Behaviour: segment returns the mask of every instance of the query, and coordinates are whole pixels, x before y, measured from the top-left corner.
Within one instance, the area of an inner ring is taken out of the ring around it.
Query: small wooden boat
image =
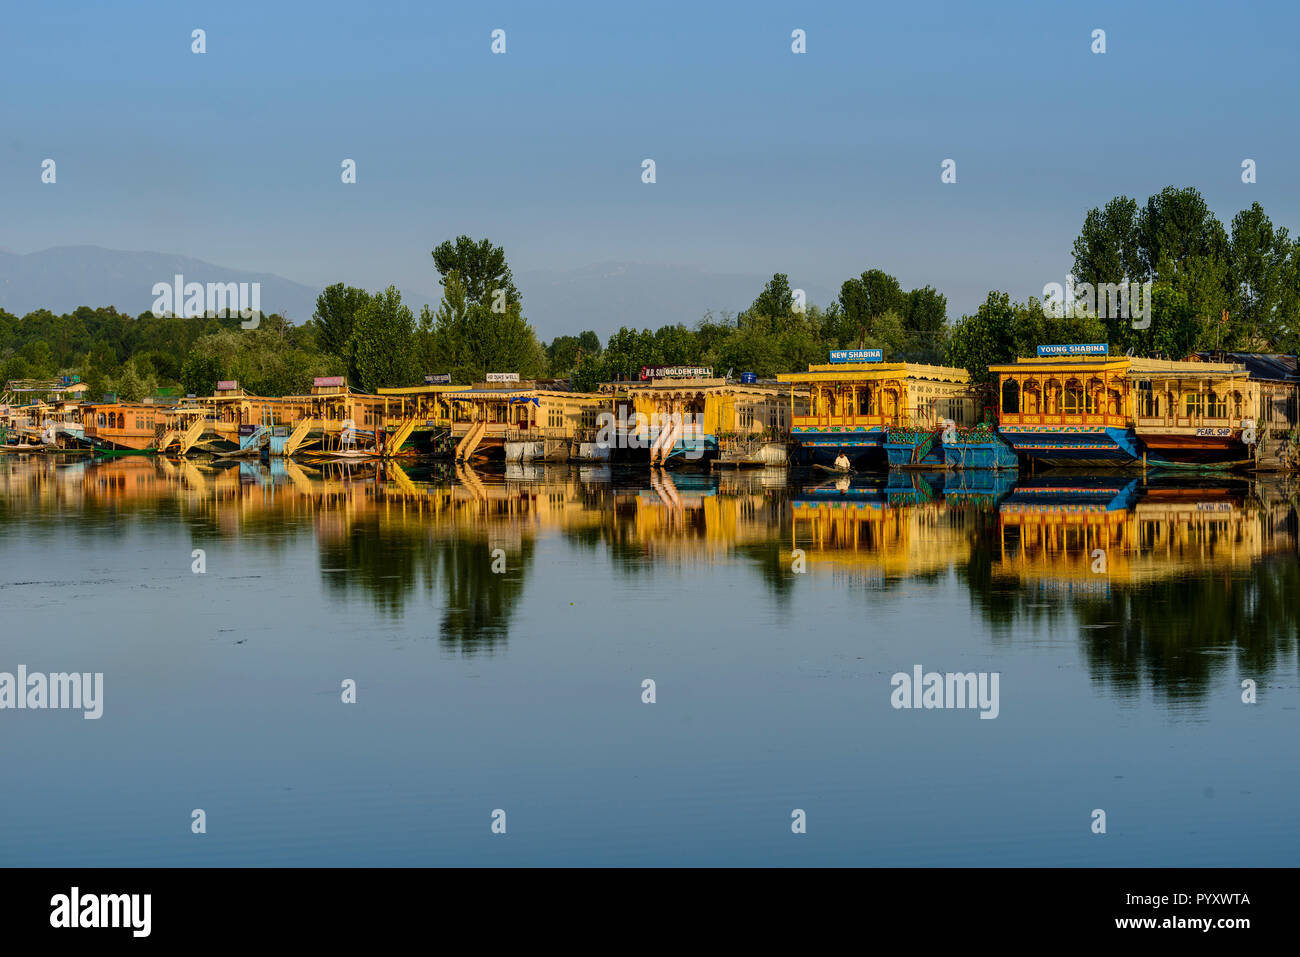
[[[853,474],[852,468],[844,469],[834,467],[821,464],[814,464],[814,468],[837,475],[849,475]]]
[[[328,457],[333,459],[348,460],[365,460],[383,457],[379,452],[350,449],[348,450],[335,451],[327,453]]]
[[[12,445],[0,445],[0,452],[9,452],[13,453],[22,452],[44,452],[45,446],[38,444],[14,444]]]

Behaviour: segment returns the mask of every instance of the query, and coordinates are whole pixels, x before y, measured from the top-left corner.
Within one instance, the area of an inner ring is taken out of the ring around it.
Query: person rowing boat
[[[842,450],[833,463],[836,470],[847,472],[851,470],[850,462],[845,453]]]

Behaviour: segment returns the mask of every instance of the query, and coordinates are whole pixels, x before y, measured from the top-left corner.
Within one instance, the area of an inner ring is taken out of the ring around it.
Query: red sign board
[[[217,391],[231,391],[239,389],[238,380],[222,380],[217,382],[216,387]]]
[[[327,377],[314,377],[314,387],[342,387],[345,383],[345,378],[342,376],[331,376]]]
[[[711,378],[713,374],[712,367],[682,366],[650,366],[641,368],[640,379],[647,380],[661,378]]]

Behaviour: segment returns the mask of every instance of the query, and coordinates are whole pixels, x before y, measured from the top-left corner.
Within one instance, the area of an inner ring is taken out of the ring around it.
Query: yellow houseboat
[[[1175,468],[1227,467],[1257,463],[1261,458],[1259,418],[1269,417],[1268,435],[1274,454],[1292,447],[1295,424],[1295,383],[1286,379],[1286,364],[1275,361],[1291,357],[1235,357],[1243,361],[1165,360],[1104,354],[1105,346],[1091,346],[1101,354],[1059,355],[1057,350],[1080,347],[1046,346],[1039,357],[989,367],[998,376],[999,432],[1017,451],[1049,465],[1119,467],[1141,465]]]
[[[643,381],[611,383],[605,386],[612,396],[615,409],[614,445],[621,451],[619,457],[640,458],[640,450],[647,450],[650,464],[720,461],[741,464],[781,465],[787,461],[786,439],[794,416],[808,413],[807,390],[782,383],[735,381],[707,376],[652,376]]]
[[[600,395],[537,387],[533,382],[504,383],[484,382],[449,393],[447,397],[452,405],[451,435],[456,440],[455,457],[459,462],[474,459],[501,459],[510,461],[565,460],[572,456],[575,443],[584,429],[596,427],[599,412],[608,407],[608,398]]]
[[[811,365],[806,373],[781,374],[778,380],[808,387],[812,402],[807,412],[793,414],[791,432],[798,462],[828,466],[842,453],[857,467],[912,467],[1015,468],[1015,455],[983,423],[985,416],[984,402],[966,370],[925,364],[883,362],[881,350],[840,350],[831,353],[829,364]]]

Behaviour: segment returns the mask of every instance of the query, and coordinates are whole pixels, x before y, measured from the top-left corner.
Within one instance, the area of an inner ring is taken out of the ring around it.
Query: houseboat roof
[[[1239,363],[1231,363],[1185,360],[1169,360],[1135,357],[1130,359],[1129,377],[1138,378],[1146,378],[1163,374],[1167,377],[1176,377],[1182,379],[1192,379],[1201,378],[1210,379],[1245,378],[1249,375],[1246,367]]]
[[[471,399],[552,397],[592,402],[604,402],[606,398],[595,394],[557,390],[530,388],[508,389],[497,389],[458,387],[452,399]]]
[[[416,395],[466,391],[471,387],[465,385],[445,384],[423,384],[415,386],[399,387],[380,387],[377,391],[379,395]]]
[[[674,392],[678,391],[742,393],[768,395],[790,391],[790,383],[767,381],[749,383],[730,381],[724,378],[662,378],[649,380],[616,382],[604,384],[614,389],[628,392],[645,391]]]
[[[1085,369],[1105,371],[1122,371],[1128,368],[1132,358],[1127,356],[1055,356],[1051,357],[1021,357],[1010,363],[989,364],[989,372],[1011,373],[1043,370]]]
[[[1196,355],[1207,359],[1226,358],[1245,367],[1251,379],[1255,379],[1294,382],[1300,379],[1300,370],[1296,356],[1258,353],[1221,353],[1201,352]]]
[[[1239,362],[1214,362],[1198,360],[1171,360],[1132,356],[1056,356],[1019,358],[1013,363],[990,364],[989,371],[997,373],[1022,373],[1028,371],[1097,371],[1125,373],[1130,377],[1148,377],[1161,374],[1183,378],[1244,378],[1247,374],[1247,367]]]
[[[930,380],[960,383],[967,383],[971,377],[965,369],[916,363],[899,362],[895,363],[851,363],[810,365],[807,372],[778,374],[777,379],[782,383],[838,381],[861,381],[895,377],[901,374],[911,379]]]

